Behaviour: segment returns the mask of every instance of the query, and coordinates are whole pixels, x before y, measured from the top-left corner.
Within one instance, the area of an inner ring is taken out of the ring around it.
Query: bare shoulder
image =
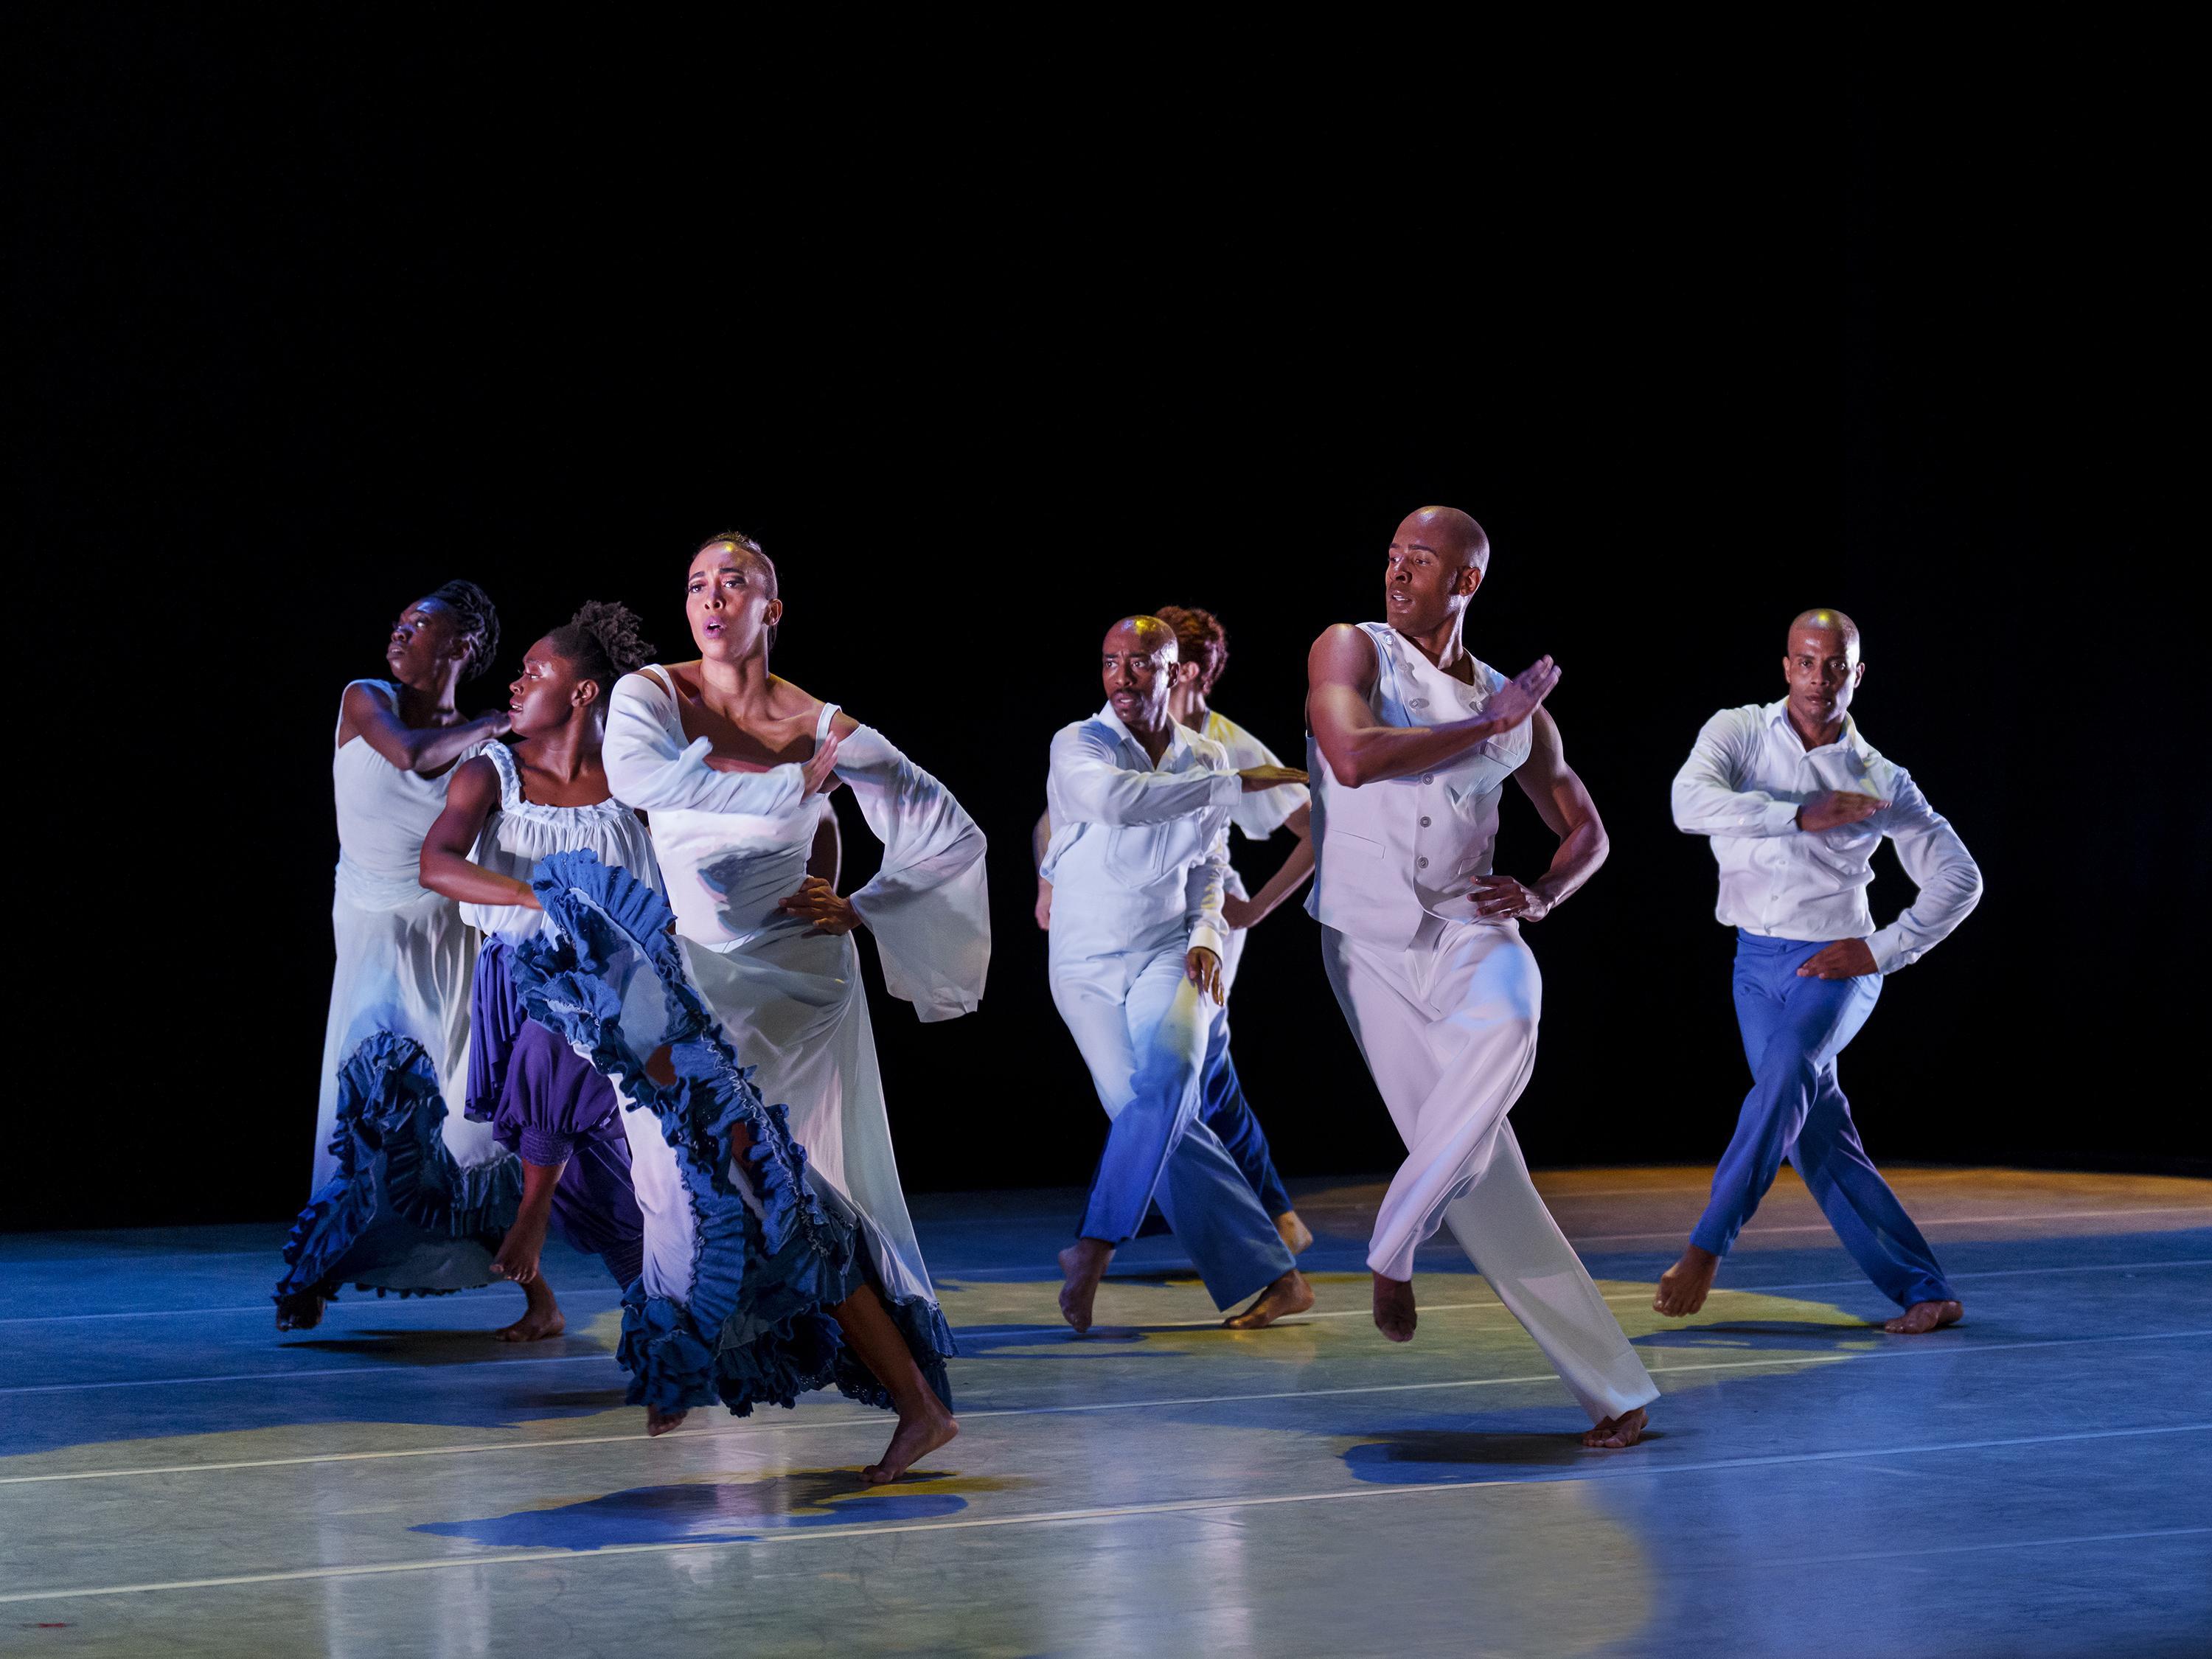
[[[840,706],[831,719],[831,732],[841,742],[850,738],[860,729],[861,723]]]
[[[1379,664],[1374,643],[1364,629],[1352,623],[1332,624],[1315,641],[1309,656],[1310,681],[1313,684],[1347,684],[1365,690],[1376,677]]]
[[[453,772],[447,792],[448,803],[472,796],[487,794],[496,797],[501,792],[501,781],[495,763],[486,756],[479,754],[465,761]]]
[[[396,713],[396,706],[388,686],[380,681],[357,680],[349,684],[342,695],[342,713],[350,719],[363,720],[379,713]]]

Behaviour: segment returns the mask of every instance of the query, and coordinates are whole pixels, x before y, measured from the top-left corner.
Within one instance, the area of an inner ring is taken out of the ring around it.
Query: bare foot
[[[526,1298],[526,1310],[520,1319],[493,1333],[496,1340],[507,1342],[521,1342],[551,1339],[563,1334],[566,1320],[553,1293],[541,1277],[534,1275],[522,1285]]]
[[[1299,1255],[1313,1244],[1314,1236],[1293,1209],[1274,1218],[1274,1224],[1285,1247],[1294,1257]]]
[[[1582,1445],[1594,1449],[1624,1449],[1635,1445],[1641,1438],[1648,1422],[1647,1412],[1640,1407],[1618,1417],[1602,1419],[1582,1437]]]
[[[543,1212],[526,1204],[506,1231],[500,1249],[489,1267],[492,1276],[527,1286],[536,1279],[550,1221],[550,1204]]]
[[[647,1407],[647,1431],[649,1437],[657,1437],[679,1427],[689,1415],[687,1410],[665,1411],[649,1404]]]
[[[1096,1292],[1113,1255],[1112,1247],[1101,1240],[1079,1237],[1076,1243],[1059,1254],[1058,1261],[1066,1279],[1058,1300],[1063,1316],[1079,1335],[1085,1334],[1091,1326]]]
[[[1670,1317],[1685,1317],[1701,1310],[1711,1290],[1722,1258],[1692,1243],[1678,1261],[1663,1273],[1652,1302],[1653,1310]]]
[[[921,1410],[901,1413],[896,1429],[881,1460],[860,1471],[865,1485],[885,1484],[898,1480],[915,1462],[951,1441],[959,1432],[958,1422],[932,1395]]]
[[[1412,1340],[1417,1324],[1417,1314],[1411,1280],[1399,1281],[1389,1279],[1378,1273],[1373,1274],[1373,1306],[1375,1324],[1390,1341],[1401,1343]]]
[[[1963,1316],[1962,1304],[1954,1300],[1922,1302],[1912,1304],[1902,1316],[1887,1322],[1882,1328],[1890,1334],[1927,1334],[1960,1322]]]
[[[1313,1305],[1316,1297],[1310,1284],[1295,1267],[1269,1285],[1248,1309],[1223,1321],[1224,1328],[1237,1330],[1260,1329],[1283,1317],[1305,1311]]]
[[[276,1324],[279,1331],[314,1329],[322,1321],[326,1303],[319,1293],[311,1290],[291,1293],[279,1299],[276,1306]]]

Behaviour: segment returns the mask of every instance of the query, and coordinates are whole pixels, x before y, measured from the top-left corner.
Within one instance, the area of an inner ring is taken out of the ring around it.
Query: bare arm
[[[1338,623],[1316,640],[1309,657],[1308,726],[1339,782],[1352,787],[1382,780],[1414,775],[1449,763],[1461,753],[1528,720],[1558,681],[1559,671],[1547,656],[1493,696],[1481,715],[1430,726],[1395,727],[1376,723],[1370,702],[1379,672],[1374,644],[1359,629]]]
[[[1588,788],[1565,761],[1560,734],[1550,714],[1540,710],[1534,718],[1530,757],[1514,776],[1548,828],[1561,839],[1548,870],[1536,883],[1523,884],[1510,876],[1494,875],[1478,878],[1470,889],[1476,915],[1486,918],[1540,920],[1578,890],[1606,860],[1609,842]]]
[[[1262,888],[1249,899],[1238,901],[1233,895],[1224,898],[1224,917],[1231,928],[1246,928],[1258,924],[1301,887],[1315,869],[1315,855],[1311,841],[1310,805],[1300,805],[1283,824],[1297,839],[1297,845]]]
[[[339,744],[358,735],[381,757],[397,769],[434,776],[482,742],[504,734],[509,728],[509,717],[502,712],[444,726],[416,728],[405,726],[387,695],[369,684],[356,683],[347,689],[343,700]]]
[[[499,775],[491,761],[478,757],[464,764],[455,774],[447,790],[444,808],[426,837],[419,860],[418,878],[423,887],[464,902],[540,909],[541,905],[527,884],[484,869],[468,857],[501,796]]]

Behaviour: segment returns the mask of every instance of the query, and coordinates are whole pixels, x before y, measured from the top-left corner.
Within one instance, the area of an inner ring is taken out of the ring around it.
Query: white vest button
[[[1431,823],[1431,817],[1424,815],[1419,820],[1419,826],[1425,828],[1430,827]]]
[[[1417,868],[1425,869],[1428,866],[1429,860],[1425,856],[1417,859]]]

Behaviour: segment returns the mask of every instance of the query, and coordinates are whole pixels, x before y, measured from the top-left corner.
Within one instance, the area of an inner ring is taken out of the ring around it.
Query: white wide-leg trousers
[[[1659,1393],[1588,1273],[1536,1193],[1506,1116],[1532,1073],[1540,1004],[1540,975],[1516,927],[1431,921],[1409,948],[1379,948],[1322,927],[1324,969],[1408,1152],[1383,1198],[1367,1260],[1372,1271],[1395,1280],[1411,1280],[1416,1247],[1447,1224],[1478,1270],[1525,1328],[1595,1422],[1653,1401]]]

